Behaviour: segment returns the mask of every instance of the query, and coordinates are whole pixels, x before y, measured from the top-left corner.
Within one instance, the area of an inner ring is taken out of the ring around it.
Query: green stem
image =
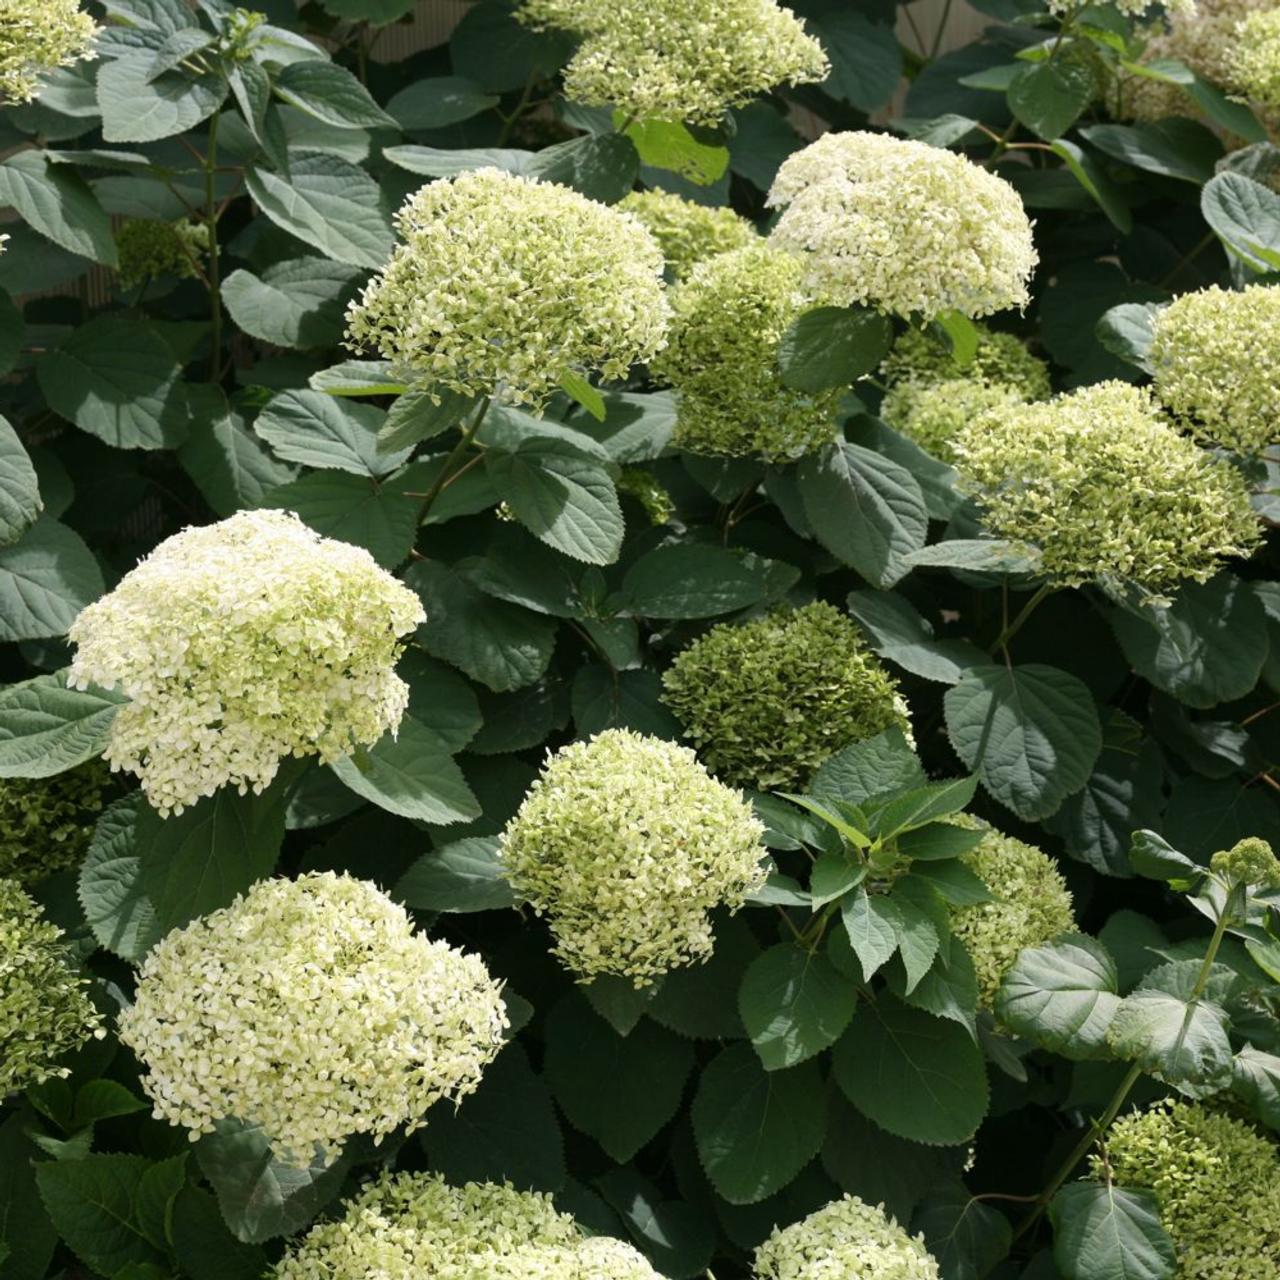
[[[505,117],[502,129],[499,134],[495,145],[502,148],[508,140],[515,125],[523,114],[529,103],[536,81],[536,72],[530,72],[523,89],[521,97],[509,116]]]
[[[942,12],[936,31],[935,36],[927,56],[930,62],[937,58],[940,49],[946,32],[952,5],[952,0],[944,0]]]
[[[220,290],[216,195],[216,163],[219,116],[216,112],[211,118],[205,162],[205,216],[208,229],[208,260],[207,281],[211,305],[211,339],[210,382],[219,382],[221,367],[222,328],[222,309]]]
[[[1006,650],[1008,642],[1016,635],[1042,601],[1050,594],[1054,587],[1048,583],[1043,583],[1011,622],[1004,627],[989,651],[993,655],[1002,650]]]
[[[434,503],[453,476],[455,466],[471,446],[486,416],[490,403],[490,397],[483,397],[472,420],[463,430],[458,442],[446,458],[439,474],[425,494],[419,516],[419,524],[424,522]]]

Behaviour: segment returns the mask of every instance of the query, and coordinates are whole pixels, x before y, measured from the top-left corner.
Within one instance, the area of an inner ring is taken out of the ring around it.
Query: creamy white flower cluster
[[[768,196],[768,205],[785,208],[771,235],[771,244],[804,255],[810,289],[840,305],[863,303],[887,313],[930,319],[950,310],[975,318],[1028,303],[1028,282],[1037,261],[1030,223],[1018,194],[1007,182],[954,153],[919,142],[864,132],[827,134],[783,162]]]
[[[229,906],[170,933],[149,953],[141,967],[135,1001],[119,1018],[119,1035],[146,1066],[142,1082],[158,1117],[188,1128],[193,1140],[229,1116],[262,1127],[281,1161],[305,1165],[318,1149],[331,1160],[351,1134],[370,1133],[380,1140],[401,1125],[420,1128],[426,1110],[440,1098],[459,1099],[473,1091],[502,1044],[508,1023],[500,988],[479,958],[415,933],[406,911],[369,883],[335,873],[312,873],[293,880],[260,881]]]
[[[342,1219],[317,1225],[275,1266],[275,1280],[347,1280],[376,1276],[378,1280],[578,1280],[657,1280],[657,1275],[642,1256],[624,1242],[606,1237],[584,1239],[573,1218],[556,1210],[549,1196],[489,1183],[470,1183],[454,1188],[432,1174],[384,1173],[349,1202]]]
[[[407,702],[407,688],[393,670],[405,636],[425,618],[420,600],[359,548],[318,536],[289,512],[247,510],[209,526],[190,528],[165,540],[108,594],[82,611],[67,633],[77,648],[68,676],[72,686],[118,688],[132,700],[117,713],[104,756],[113,767],[138,774],[150,803],[163,814],[178,811],[228,784],[260,791],[273,780],[281,757],[314,755],[330,762],[398,727]]]
[[[428,184],[409,199],[396,216],[402,243],[347,313],[349,343],[372,350],[391,362],[398,376],[423,385],[439,383],[467,395],[491,395],[507,402],[541,407],[567,372],[598,372],[607,378],[622,378],[634,363],[649,360],[664,344],[669,311],[663,289],[663,253],[639,220],[563,187],[486,168]]]
[[[785,1228],[776,1228],[754,1254],[756,1280],[940,1280],[939,1264],[926,1249],[921,1236],[911,1236],[879,1207],[873,1206],[852,1195],[846,1195]]]
[[[656,189],[632,192],[620,201],[617,208],[633,215],[650,231],[663,252],[668,271],[673,279],[681,280],[699,263],[715,256],[758,243],[760,238],[751,222],[728,207],[701,205],[672,193]]]
[[[688,748],[625,730],[608,730],[585,742],[575,742],[552,754],[500,840],[507,880],[541,914],[546,913],[555,942],[554,952],[582,978],[606,973],[630,977],[638,987],[674,967],[707,958],[713,944],[709,912],[720,905],[735,909],[764,881],[762,827],[743,795],[713,779]]]
[[[563,75],[567,98],[588,105],[611,105],[630,116],[716,124],[728,109],[781,85],[824,81],[831,69],[824,50],[791,11],[770,0],[648,0],[644,3],[619,3],[615,0],[525,0],[517,13],[530,26],[562,28],[583,38]]]
[[[29,102],[38,95],[42,75],[60,66],[67,66],[92,56],[91,46],[98,29],[90,14],[80,10],[78,0],[0,0],[0,103],[14,104]]]
[[[1167,15],[1185,15],[1194,14],[1197,9],[1197,0],[1114,0],[1115,8],[1129,17],[1138,17],[1159,6]],[[1084,0],[1046,0],[1046,6],[1050,12],[1062,15],[1084,7]]]

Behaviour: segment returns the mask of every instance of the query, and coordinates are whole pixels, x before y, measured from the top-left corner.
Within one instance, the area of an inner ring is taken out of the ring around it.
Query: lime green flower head
[[[1244,1121],[1196,1103],[1168,1101],[1118,1119],[1106,1137],[1105,1154],[1092,1157],[1093,1177],[1152,1191],[1159,1203],[1162,1224],[1178,1249],[1177,1280],[1273,1280],[1280,1272],[1280,1162],[1275,1145]]]
[[[1213,855],[1210,862],[1211,870],[1230,883],[1268,887],[1280,884],[1280,861],[1267,841],[1255,836],[1238,841],[1230,850],[1220,851]]]
[[[713,944],[709,911],[723,905],[735,911],[762,881],[763,829],[744,796],[712,778],[687,747],[623,730],[607,730],[584,742],[574,742],[551,755],[501,838],[501,854],[508,882],[548,921],[555,940],[554,953],[584,980],[603,973],[625,976],[641,987],[672,968],[706,959]]]
[[[119,1018],[119,1035],[147,1068],[141,1081],[158,1117],[187,1128],[193,1141],[226,1116],[261,1126],[280,1160],[305,1166],[318,1149],[331,1160],[351,1134],[370,1133],[377,1142],[400,1126],[421,1127],[425,1111],[440,1098],[459,1100],[476,1089],[484,1069],[503,1045],[507,1019],[500,989],[479,958],[415,933],[405,910],[368,882],[328,872],[259,882],[228,906],[169,933],[147,956],[140,970],[135,1002]]]
[[[581,44],[564,71],[564,92],[569,99],[590,106],[612,105],[627,116],[717,124],[726,111],[782,84],[816,83],[825,79],[831,67],[822,48],[791,11],[770,0],[652,0],[644,4],[614,3],[610,0],[524,0],[517,14],[533,28],[556,27],[581,37]]]
[[[10,877],[28,886],[52,874],[78,866],[87,848],[110,785],[108,768],[100,761],[92,761],[73,770],[44,779],[0,779],[0,877]]]
[[[952,908],[951,920],[953,935],[964,943],[973,963],[978,982],[980,1006],[989,1008],[1004,977],[1023,949],[1040,946],[1075,927],[1073,899],[1054,859],[1036,847],[1006,835],[964,814],[960,825],[983,828],[986,832],[978,845],[963,857],[963,861],[987,886],[993,896],[990,902]]]
[[[69,1073],[56,1063],[98,1031],[99,1017],[85,991],[86,981],[78,975],[62,942],[62,931],[45,919],[42,911],[15,880],[0,879],[0,1097]]]
[[[1151,354],[1156,396],[1197,438],[1245,454],[1255,454],[1280,441],[1280,287],[1253,285],[1237,292],[1215,286],[1183,295],[1156,314]]]
[[[659,189],[630,193],[617,206],[620,210],[632,214],[650,231],[662,250],[670,276],[677,281],[686,277],[697,263],[722,253],[749,246],[761,239],[752,224],[729,208],[705,206]]]
[[[935,382],[903,381],[896,384],[886,394],[880,407],[880,417],[890,426],[910,438],[939,460],[950,464],[955,462],[954,439],[969,422],[985,412],[1023,403],[1025,399],[1010,385],[970,378],[958,377]]]
[[[402,241],[385,267],[347,311],[348,341],[355,348],[376,351],[406,380],[423,385],[442,384],[466,395],[487,395],[540,410],[567,371],[621,379],[634,363],[649,361],[663,346],[668,317],[661,248],[637,219],[563,187],[487,168],[432,182],[410,197],[395,219]]]
[[[895,723],[909,732],[909,718],[895,682],[867,647],[855,622],[827,602],[814,602],[798,609],[786,609],[741,625],[718,624],[679,653],[665,675],[663,699],[683,723],[686,735],[710,770],[730,785],[795,791],[803,788],[821,763],[843,746],[872,737]]]
[[[955,153],[915,141],[864,132],[828,133],[782,163],[767,202],[784,210],[770,236],[770,243],[799,255],[805,264],[808,287],[839,305],[863,303],[886,313],[930,319],[951,309],[974,318],[1028,303],[1028,282],[1037,260],[1031,226],[1018,194],[1006,181]]]
[[[1052,393],[1047,363],[1031,353],[1026,344],[1014,335],[994,330],[980,323],[974,326],[978,334],[977,348],[971,359],[963,364],[956,360],[949,346],[925,329],[909,328],[899,336],[880,367],[880,376],[891,388],[903,382],[928,384],[959,379],[1009,387],[1022,399],[1030,401],[1047,398]]]
[[[170,274],[182,279],[199,277],[201,257],[209,250],[208,224],[182,219],[172,222],[143,219],[127,219],[115,235],[118,257],[117,274],[122,285],[127,288],[136,286],[151,278]]]
[[[769,1238],[755,1251],[754,1262],[755,1280],[940,1280],[939,1264],[926,1249],[922,1236],[911,1236],[881,1207],[873,1206],[852,1195],[845,1195],[790,1226],[774,1229]]]
[[[228,784],[260,791],[273,779],[282,757],[314,755],[329,763],[397,728],[407,704],[408,688],[393,670],[405,636],[424,619],[421,601],[360,548],[318,536],[288,512],[248,510],[209,526],[190,528],[165,540],[108,594],[81,612],[67,634],[77,647],[68,678],[74,686],[118,687],[132,700],[113,719],[105,758],[113,767],[138,774],[151,805],[165,814],[178,811]]]
[[[1268,8],[1250,14],[1239,22],[1235,30],[1235,44],[1234,81],[1239,90],[1250,99],[1267,108],[1280,108],[1280,10]]]
[[[725,456],[757,456],[777,461],[795,460],[834,439],[840,388],[812,395],[783,385],[777,362],[778,344],[792,322],[815,302],[802,286],[803,266],[797,259],[761,245],[720,255],[698,265],[672,293],[673,318],[668,347],[653,365],[654,375],[672,385],[680,396],[673,444],[692,453]]]
[[[61,66],[68,66],[92,56],[91,46],[98,29],[91,16],[79,8],[78,0],[0,0],[0,104],[12,105],[30,102],[39,95],[41,76]]]
[[[985,527],[998,537],[1042,548],[1044,574],[1062,585],[1077,585],[1106,574],[1128,579],[1155,593],[1185,579],[1208,580],[1228,557],[1250,555],[1260,537],[1244,480],[1230,465],[1217,460],[1162,419],[1148,392],[1114,380],[1090,386],[1042,403],[999,407],[974,419],[954,440],[961,480],[982,508]]]
[[[619,493],[631,496],[640,504],[653,525],[663,525],[669,522],[676,510],[674,501],[669,493],[648,469],[636,466],[623,468],[616,480],[616,486]]]

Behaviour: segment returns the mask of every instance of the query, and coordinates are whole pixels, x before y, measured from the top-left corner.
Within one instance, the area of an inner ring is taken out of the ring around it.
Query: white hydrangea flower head
[[[1197,12],[1197,0],[1114,0],[1115,6],[1120,12],[1132,18],[1140,17],[1158,6],[1168,15],[1191,15]],[[1061,15],[1082,7],[1081,0],[1046,0],[1046,6],[1050,12]]]
[[[1241,454],[1255,454],[1280,441],[1280,286],[1251,285],[1238,292],[1214,286],[1179,297],[1155,316],[1151,361],[1157,398],[1200,440],[1222,445]]]
[[[760,238],[752,223],[728,207],[702,205],[670,192],[656,189],[633,192],[619,201],[618,208],[635,216],[652,234],[662,250],[670,276],[677,281],[685,278],[695,265],[717,255],[758,243]]]
[[[1030,222],[1014,187],[958,154],[915,141],[866,132],[828,133],[782,163],[766,203],[785,209],[770,235],[772,244],[804,256],[810,289],[840,305],[861,303],[892,314],[930,319],[951,309],[973,318],[1028,304],[1028,282],[1037,261]]]
[[[68,66],[93,56],[91,46],[98,29],[90,14],[81,10],[77,0],[0,0],[0,104],[14,105],[29,102],[38,96],[41,76],[61,66]]]
[[[524,0],[517,15],[534,28],[558,27],[579,36],[582,42],[563,73],[565,93],[570,100],[593,106],[614,106],[628,116],[717,124],[726,111],[782,84],[816,83],[826,79],[831,67],[824,51],[792,11],[770,0],[650,0],[646,3],[616,3],[611,0]]]
[[[407,704],[408,688],[393,670],[405,637],[425,618],[419,597],[378,566],[366,550],[316,535],[290,512],[245,510],[221,522],[182,531],[163,542],[105,596],[82,611],[67,633],[77,648],[67,679],[75,687],[119,688],[130,700],[115,716],[105,757],[112,767],[138,774],[149,802],[163,814],[177,812],[228,784],[259,792],[272,781],[282,757],[316,755],[329,763],[397,728]]]
[[[1255,12],[1240,20],[1235,28],[1233,78],[1235,86],[1249,99],[1269,109],[1280,109],[1280,10],[1270,7]]]
[[[508,882],[548,921],[555,941],[554,953],[584,980],[603,973],[625,976],[641,987],[672,968],[705,959],[714,946],[709,911],[721,905],[735,911],[764,880],[762,826],[742,794],[713,779],[688,747],[623,730],[607,730],[584,742],[575,742],[552,754],[501,837],[501,854]]]
[[[922,1236],[911,1236],[880,1206],[873,1206],[852,1195],[845,1195],[790,1226],[774,1229],[769,1238],[755,1251],[753,1272],[757,1280],[940,1280],[939,1264],[925,1248]]]
[[[318,1150],[331,1161],[352,1134],[369,1133],[378,1141],[402,1125],[418,1129],[428,1108],[442,1097],[458,1101],[474,1090],[503,1043],[508,1022],[500,987],[480,959],[416,933],[406,911],[367,881],[326,872],[259,882],[229,906],[171,932],[149,952],[140,969],[134,1004],[119,1016],[119,1035],[146,1067],[141,1081],[158,1117],[188,1129],[193,1141],[226,1117],[261,1126],[279,1160],[303,1166]]]
[[[466,395],[484,395],[540,409],[566,372],[597,373],[614,380],[623,377],[633,364],[651,359],[663,347],[669,312],[663,288],[664,254],[637,218],[591,200],[566,187],[486,168],[429,183],[408,199],[395,218],[401,239],[388,263],[347,311],[347,339],[353,348],[373,350],[391,363],[397,376],[419,385],[441,384]]]

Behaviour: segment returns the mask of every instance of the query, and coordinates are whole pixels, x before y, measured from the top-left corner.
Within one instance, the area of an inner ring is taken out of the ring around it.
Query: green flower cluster
[[[1015,336],[978,323],[973,326],[979,335],[976,349],[970,360],[963,364],[956,359],[949,345],[926,329],[910,327],[896,339],[893,347],[880,366],[880,377],[891,387],[904,383],[928,384],[964,378],[984,383],[1003,385],[1015,390],[1023,400],[1033,401],[1047,398],[1051,391],[1049,368],[1043,360],[1032,354],[1024,342]]]
[[[28,886],[53,873],[78,866],[92,836],[96,819],[102,810],[109,785],[109,769],[97,759],[72,770],[48,778],[0,780],[0,877],[10,877]]]
[[[574,742],[551,755],[501,838],[501,855],[511,887],[549,920],[557,955],[584,980],[603,973],[625,976],[641,987],[672,968],[705,959],[713,949],[710,910],[723,905],[734,911],[763,880],[763,827],[742,795],[712,778],[688,748],[625,730],[606,730],[586,742]]]
[[[675,503],[670,494],[648,469],[636,466],[623,468],[616,480],[617,492],[631,496],[638,502],[653,525],[658,526],[668,523],[676,510]]]
[[[1280,108],[1280,10],[1268,8],[1251,13],[1240,21],[1235,30],[1235,51],[1234,84],[1250,99],[1267,108]]]
[[[486,168],[430,183],[408,199],[395,218],[403,242],[347,313],[348,340],[354,347],[372,349],[393,364],[398,376],[422,385],[442,384],[465,395],[490,395],[507,402],[541,408],[566,372],[600,372],[607,378],[622,378],[634,363],[649,361],[663,345],[668,318],[661,249],[637,219],[562,187]]]
[[[1214,286],[1181,296],[1156,314],[1151,352],[1155,392],[1162,403],[1182,420],[1192,435],[1243,454],[1255,454],[1280,441],[1280,287],[1255,285],[1236,292]]]
[[[75,971],[61,939],[63,932],[45,918],[41,909],[13,879],[0,879],[0,1097],[67,1074],[56,1062],[98,1031],[99,1016],[85,992],[86,983]]]
[[[91,16],[79,8],[78,0],[0,0],[0,103],[13,105],[32,101],[39,93],[41,76],[58,67],[71,65],[92,55],[91,46],[98,29]]]
[[[348,1280],[376,1276],[380,1280],[573,1280],[658,1280],[657,1274],[633,1247],[609,1237],[586,1239],[572,1217],[556,1210],[549,1195],[488,1183],[447,1184],[436,1174],[384,1173],[349,1201],[342,1219],[316,1225],[275,1265],[274,1280]]]
[[[149,279],[169,274],[181,279],[196,278],[200,273],[200,260],[209,248],[208,225],[183,219],[171,222],[145,219],[127,219],[115,235],[118,257],[117,274],[122,286],[130,289]]]
[[[1178,1256],[1177,1280],[1274,1280],[1280,1272],[1280,1163],[1275,1145],[1244,1121],[1195,1103],[1169,1101],[1119,1119],[1107,1134],[1105,1153],[1092,1158],[1093,1177],[1152,1191],[1159,1202],[1162,1224],[1176,1245]]]
[[[1269,843],[1261,838],[1251,837],[1238,842],[1231,849],[1215,853],[1210,860],[1211,870],[1229,883],[1268,887],[1280,884],[1280,862]]]
[[[984,526],[998,537],[1041,548],[1045,576],[1063,585],[1078,585],[1106,574],[1128,579],[1155,593],[1184,579],[1204,581],[1216,573],[1225,557],[1249,555],[1260,539],[1245,481],[1231,466],[1212,457],[1162,419],[1148,392],[1114,380],[1089,386],[1042,403],[1000,407],[973,420],[954,441],[960,477],[982,509]]]
[[[529,26],[560,28],[581,37],[581,44],[564,71],[564,90],[568,99],[590,106],[611,105],[629,117],[678,120],[715,125],[727,111],[781,84],[820,83],[831,69],[823,49],[791,11],[770,0],[649,0],[645,3],[617,3],[612,0],[524,0],[517,13]]]
[[[669,275],[675,280],[683,280],[697,263],[722,253],[746,247],[759,240],[758,234],[750,222],[729,208],[702,205],[657,188],[627,195],[617,206],[620,210],[632,214],[647,228],[662,250]]]
[[[881,1207],[873,1206],[852,1195],[846,1195],[785,1228],[775,1227],[769,1238],[755,1251],[753,1272],[757,1280],[939,1280],[939,1265],[926,1248],[922,1236],[911,1236]]]
[[[948,464],[955,463],[953,440],[969,422],[983,413],[1011,407],[1026,402],[1008,385],[961,377],[930,383],[907,381],[899,383],[887,392],[881,404],[880,416],[887,424],[913,440],[934,457]]]
[[[1073,899],[1054,859],[1038,848],[988,827],[980,843],[961,859],[986,884],[993,897],[989,902],[951,908],[952,934],[965,945],[976,971],[980,1005],[989,1009],[1002,980],[1023,949],[1042,945],[1056,936],[1075,929]],[[964,826],[986,828],[986,824],[965,815],[955,821]]]
[[[680,396],[673,444],[691,453],[718,456],[757,456],[780,461],[796,459],[834,439],[840,388],[811,395],[783,384],[777,361],[779,343],[793,321],[815,303],[803,286],[804,266],[798,259],[761,245],[726,253],[700,263],[672,293],[673,318],[667,348],[652,365],[654,375],[672,385]]]
[[[831,604],[818,601],[797,609],[781,610],[742,625],[727,623],[715,626],[681,652],[664,675],[664,700],[682,722],[686,734],[710,770],[729,784],[765,790],[800,790],[827,758],[842,747],[873,736],[896,723],[909,732],[907,709],[891,676],[867,647],[855,623]]]

